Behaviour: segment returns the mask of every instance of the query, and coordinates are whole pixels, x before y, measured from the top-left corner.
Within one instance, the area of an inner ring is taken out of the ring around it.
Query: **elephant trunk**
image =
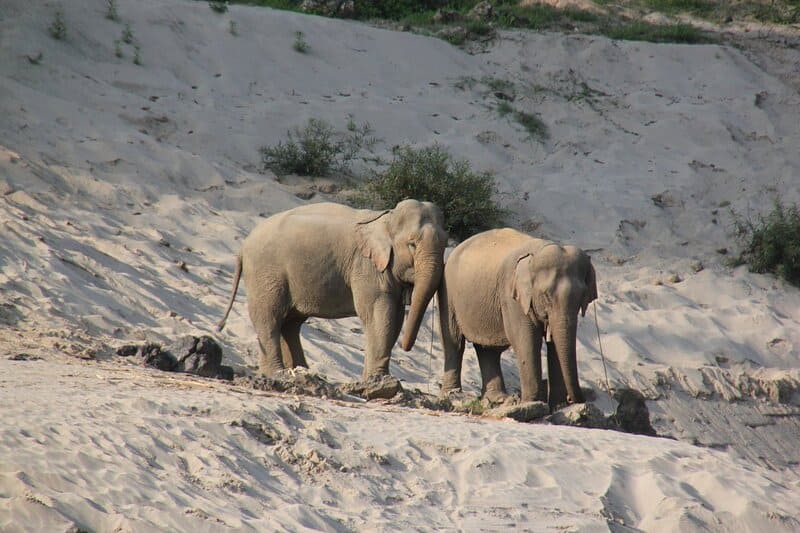
[[[441,253],[432,252],[425,255],[424,259],[418,259],[415,263],[414,284],[411,294],[409,311],[401,342],[401,347],[404,351],[408,351],[413,347],[427,306],[437,289],[440,283],[443,269]]]
[[[550,322],[551,333],[566,392],[566,398],[562,399],[569,403],[584,403],[585,399],[579,385],[577,368],[576,353],[577,315],[567,314],[569,315]]]

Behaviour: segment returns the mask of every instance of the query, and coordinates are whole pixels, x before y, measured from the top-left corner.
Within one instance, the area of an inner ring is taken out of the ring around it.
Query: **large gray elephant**
[[[514,349],[519,367],[522,401],[547,400],[552,407],[565,403],[583,403],[584,399],[578,381],[576,357],[576,333],[578,312],[585,314],[588,304],[597,297],[595,272],[588,255],[579,248],[539,239],[509,228],[482,232],[462,242],[447,259],[442,285],[439,291],[440,320],[445,356],[442,393],[460,389],[462,361],[465,339],[472,342],[477,352],[483,383],[482,394],[491,400],[501,400],[506,394],[500,363],[500,354],[510,346]],[[549,391],[544,391],[541,364],[542,339],[547,341],[548,381]]]
[[[307,366],[300,340],[300,327],[308,317],[335,318],[359,316],[363,322],[366,339],[363,379],[375,374],[388,374],[391,350],[399,335],[404,317],[404,301],[410,291],[410,309],[401,347],[408,352],[413,346],[427,305],[440,284],[443,268],[443,255],[447,240],[441,211],[432,203],[405,199],[393,209],[384,211],[359,210],[335,203],[310,204],[279,213],[261,222],[244,241],[238,256],[231,297],[225,315],[217,327],[222,330],[235,298],[240,276],[244,277],[250,317],[257,333],[260,349],[259,370],[268,377],[286,367]]]

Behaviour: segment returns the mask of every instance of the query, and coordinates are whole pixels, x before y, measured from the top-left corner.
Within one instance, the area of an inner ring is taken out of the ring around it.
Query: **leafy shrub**
[[[375,172],[368,178],[361,195],[356,200],[359,204],[379,209],[395,206],[398,201],[409,198],[433,202],[442,209],[445,219],[445,227],[451,237],[462,240],[473,234],[499,225],[506,212],[496,205],[492,197],[496,190],[494,177],[490,172],[474,173],[466,160],[456,160],[439,144],[417,149],[407,146],[395,148],[392,161],[383,172]]]
[[[55,12],[54,18],[48,28],[50,35],[54,38],[58,40],[63,40],[66,36],[67,31],[66,24],[64,20],[64,16],[62,11],[59,10]]]
[[[116,0],[107,0],[107,5],[106,18],[113,21],[118,21],[119,17],[116,2]]]
[[[800,286],[800,212],[797,205],[785,208],[780,202],[776,202],[774,208],[766,217],[760,216],[758,222],[736,220],[737,235],[744,244],[744,249],[741,255],[741,259],[748,264],[752,272],[763,273],[773,273],[783,278],[793,285]]]
[[[309,51],[309,46],[307,42],[304,37],[304,33],[301,31],[295,31],[295,40],[293,44],[293,49],[298,52],[304,54]]]
[[[121,39],[124,43],[128,44],[132,44],[134,40],[134,37],[132,29],[129,23],[124,26],[124,28],[121,35]]]
[[[688,24],[679,24],[657,25],[641,21],[622,24],[614,24],[602,27],[600,32],[610,38],[620,40],[643,41],[662,43],[674,43],[697,44],[711,41],[701,30]]]
[[[228,4],[227,0],[211,0],[208,2],[209,8],[218,13],[223,13],[227,12],[228,8]]]
[[[373,136],[372,127],[367,123],[359,127],[352,121],[348,122],[346,133],[337,133],[331,124],[323,120],[311,118],[304,128],[297,127],[287,132],[288,140],[271,147],[263,147],[261,150],[263,165],[279,173],[288,174],[292,173],[305,176],[326,176],[334,169],[348,173],[350,163],[365,149],[370,150],[379,140]]]

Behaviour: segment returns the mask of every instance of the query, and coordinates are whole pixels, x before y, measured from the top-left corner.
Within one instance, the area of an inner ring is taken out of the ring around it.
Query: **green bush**
[[[710,42],[710,38],[699,29],[689,24],[682,24],[654,25],[640,20],[628,23],[607,25],[600,28],[600,32],[609,38],[619,40],[642,41],[661,43],[672,43],[695,44]]]
[[[54,19],[48,27],[48,31],[53,38],[58,40],[62,40],[66,38],[67,30],[66,24],[64,18],[63,12],[61,10],[57,10],[54,15]]]
[[[760,216],[758,222],[736,220],[737,235],[744,244],[744,249],[741,255],[741,259],[748,264],[752,272],[763,273],[773,273],[783,278],[793,285],[800,286],[800,211],[796,204],[785,208],[780,202],[776,202],[774,208],[766,217]]]
[[[309,45],[305,39],[303,31],[295,31],[295,40],[293,44],[293,49],[298,52],[304,54],[309,52]]]
[[[451,237],[462,240],[476,233],[500,225],[506,212],[494,202],[493,195],[496,191],[494,176],[488,172],[477,173],[472,171],[467,160],[455,160],[441,145],[436,144],[427,147],[417,148],[406,146],[395,148],[392,161],[384,171],[373,173],[368,179],[361,194],[355,199],[358,204],[378,209],[391,207],[401,200],[409,198],[433,202],[442,209],[445,219],[445,227]]]
[[[287,132],[288,140],[271,147],[261,147],[263,165],[278,173],[287,174],[293,173],[304,176],[325,176],[336,170],[348,173],[350,163],[365,149],[370,150],[379,140],[372,136],[373,130],[367,122],[359,128],[352,120],[348,122],[346,133],[337,133],[331,124],[323,120],[310,118],[304,128],[297,127]]]

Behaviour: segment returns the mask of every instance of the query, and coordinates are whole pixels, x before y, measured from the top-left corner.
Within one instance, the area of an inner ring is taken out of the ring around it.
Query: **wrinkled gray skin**
[[[426,308],[440,282],[443,269],[443,255],[447,240],[441,212],[433,203],[405,199],[393,209],[385,211],[357,210],[340,204],[320,203],[303,206],[279,213],[261,222],[245,240],[238,258],[233,288],[228,307],[217,329],[222,330],[234,300],[240,276],[244,279],[250,316],[258,337],[260,348],[259,371],[269,377],[281,369],[307,365],[300,341],[300,327],[308,317],[335,318],[360,316],[366,334],[364,379],[376,374],[388,374],[391,350],[399,336],[404,316],[404,300],[410,291],[410,309],[401,347],[407,351],[413,346]]]
[[[578,381],[576,357],[576,333],[578,312],[585,314],[586,306],[597,297],[595,274],[590,258],[579,248],[534,238],[512,229],[506,228],[480,233],[461,243],[447,259],[442,286],[438,294],[445,359],[442,393],[461,388],[461,370],[465,339],[472,342],[477,352],[483,381],[482,394],[491,400],[501,400],[506,394],[500,363],[500,354],[510,346],[514,348],[520,373],[521,399],[547,401],[553,407],[566,403],[583,403],[584,399]],[[548,381],[549,391],[544,390],[541,365],[541,351],[543,339],[547,340]]]

